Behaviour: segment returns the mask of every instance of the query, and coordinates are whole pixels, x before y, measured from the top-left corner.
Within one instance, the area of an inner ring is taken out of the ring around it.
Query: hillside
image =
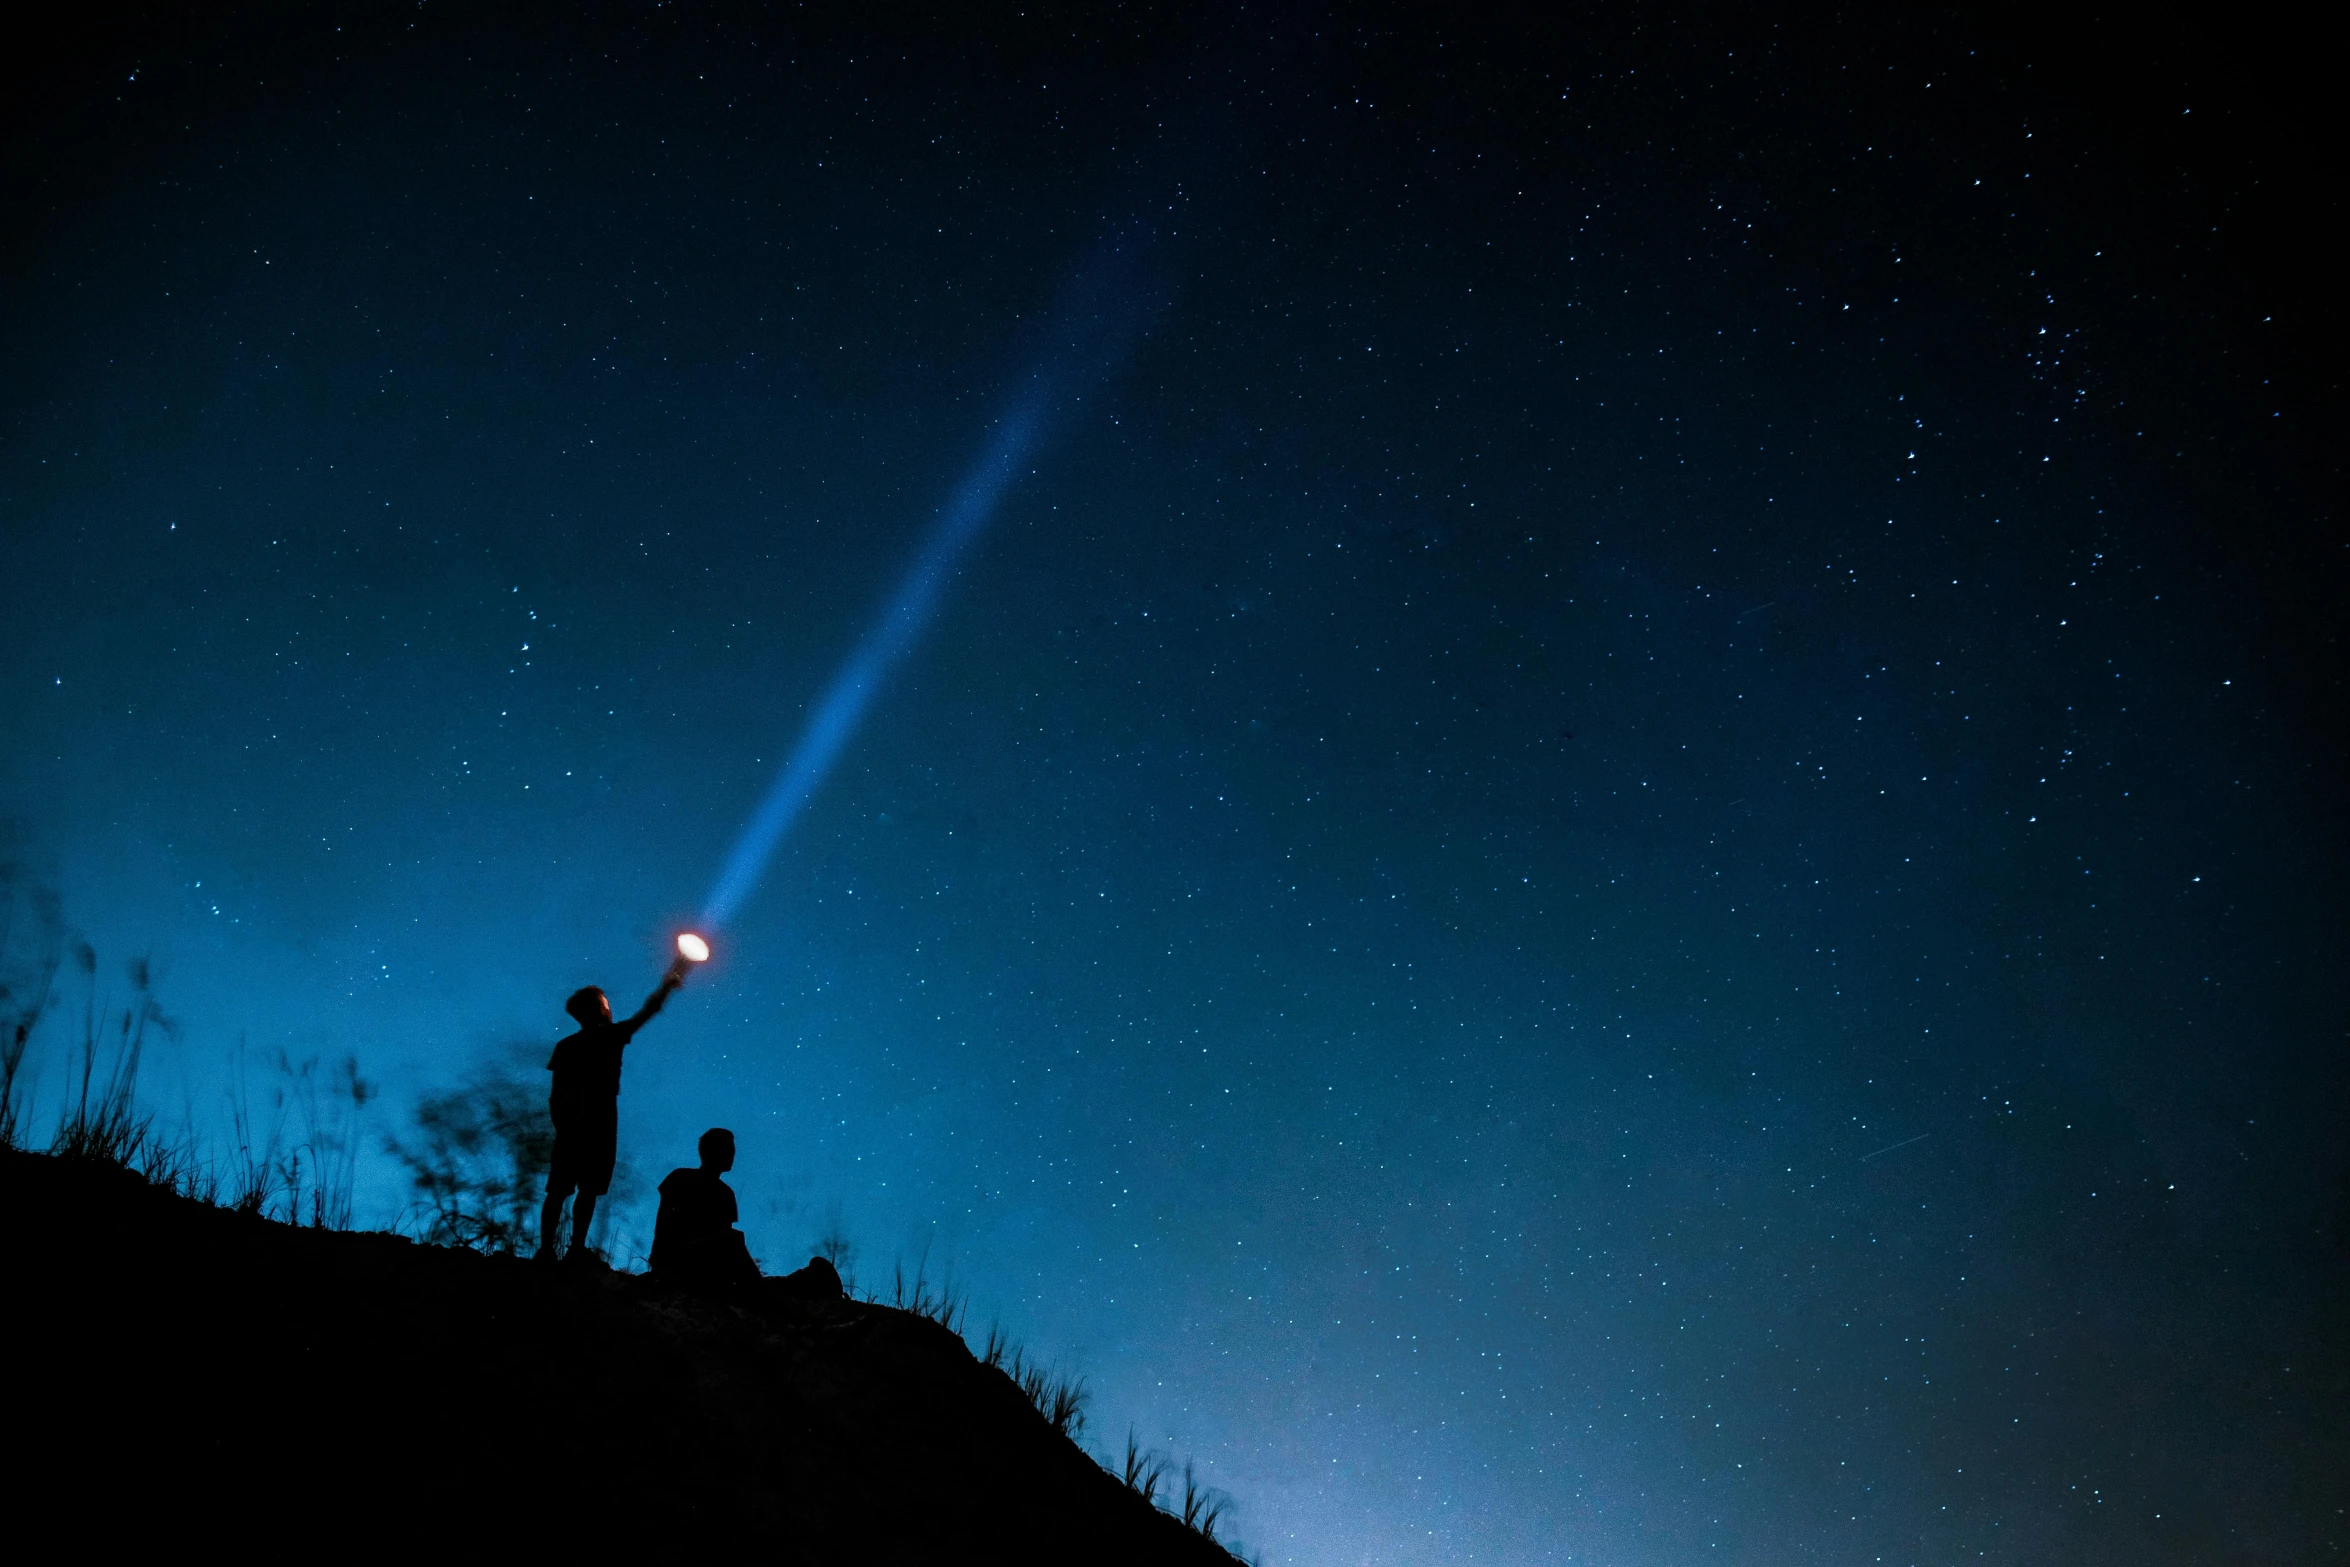
[[[301,1229],[176,1197],[111,1164],[0,1152],[0,1207],[14,1228],[4,1291],[14,1449],[8,1476],[19,1524],[51,1519],[108,1553],[142,1543],[371,1556],[423,1547],[442,1554],[520,1547],[691,1560],[743,1553],[760,1560],[1109,1562],[1229,1567],[1233,1557],[1138,1498],[1041,1417],[1003,1371],[981,1364],[953,1332],[912,1313],[860,1302],[766,1304],[757,1310],[677,1295],[643,1277],[552,1269],[374,1234]]]

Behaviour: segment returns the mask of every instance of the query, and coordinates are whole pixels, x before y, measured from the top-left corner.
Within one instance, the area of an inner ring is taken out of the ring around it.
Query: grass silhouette
[[[1230,1494],[1200,1482],[1193,1461],[1187,1459],[1182,1468],[1179,1492],[1169,1482],[1174,1472],[1171,1459],[1143,1447],[1131,1426],[1121,1462],[1104,1465],[1120,1478],[1127,1489],[1242,1561],[1252,1561],[1237,1545],[1219,1539],[1219,1527],[1234,1507]],[[1167,1487],[1166,1499],[1161,1499],[1161,1487]]]
[[[841,1203],[836,1200],[828,1207],[825,1229],[815,1242],[814,1255],[821,1257],[831,1265],[842,1281],[844,1290],[854,1293],[854,1265],[857,1249],[846,1228]]]
[[[22,1070],[32,1038],[54,1002],[56,975],[65,952],[61,898],[26,864],[13,823],[0,822],[0,1150],[22,1147],[24,1096]]]
[[[1090,1395],[1082,1377],[1061,1374],[1034,1360],[1005,1331],[999,1322],[991,1325],[977,1357],[982,1364],[1004,1373],[1057,1434],[1075,1441],[1084,1428]]]
[[[958,1325],[967,1315],[965,1299],[952,1288],[951,1283],[935,1285],[927,1278],[929,1248],[927,1242],[918,1258],[915,1272],[911,1280],[907,1278],[902,1257],[893,1264],[892,1292],[886,1303],[934,1322],[961,1337],[963,1331]],[[827,1237],[820,1245],[841,1244],[836,1234]],[[836,1214],[831,1226],[836,1233],[840,1225]],[[881,1298],[877,1293],[866,1298],[879,1302]]]
[[[555,1132],[543,1091],[510,1072],[486,1067],[461,1087],[426,1097],[415,1109],[415,1140],[389,1139],[386,1149],[408,1169],[422,1219],[421,1236],[429,1242],[500,1255],[528,1255],[536,1248],[539,1206],[551,1161]]]
[[[53,1138],[50,1151],[65,1157],[95,1158],[127,1166],[138,1164],[151,1135],[152,1119],[138,1110],[134,1091],[149,1027],[170,1026],[153,994],[151,972],[143,959],[127,966],[133,997],[117,1014],[99,999],[94,951],[85,943],[76,943],[75,961],[88,979],[88,996],[72,1072],[74,1094]],[[98,1073],[101,1039],[113,1034],[110,1064],[102,1078]]]
[[[1156,1505],[1159,1489],[1166,1477],[1169,1461],[1162,1456],[1141,1448],[1135,1431],[1130,1427],[1121,1472],[1122,1482],[1146,1501]]]

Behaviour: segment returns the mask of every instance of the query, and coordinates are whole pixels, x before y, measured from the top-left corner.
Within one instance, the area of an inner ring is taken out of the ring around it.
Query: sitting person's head
[[[573,993],[565,1003],[565,1011],[584,1027],[609,1024],[613,1021],[608,996],[597,986],[587,986]]]
[[[735,1161],[735,1139],[731,1131],[723,1128],[711,1128],[698,1139],[697,1147],[703,1171],[721,1176],[731,1169]]]

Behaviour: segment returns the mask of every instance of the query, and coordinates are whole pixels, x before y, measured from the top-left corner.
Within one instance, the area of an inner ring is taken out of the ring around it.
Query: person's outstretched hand
[[[672,961],[662,980],[663,989],[672,991],[681,988],[686,974],[690,971],[691,963],[681,955]]]

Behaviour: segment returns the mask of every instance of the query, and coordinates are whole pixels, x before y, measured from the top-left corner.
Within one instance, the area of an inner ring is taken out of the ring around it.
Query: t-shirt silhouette
[[[549,1108],[557,1125],[614,1114],[620,1086],[623,1050],[656,1009],[650,1007],[639,1015],[607,1024],[590,1024],[559,1041],[547,1066],[554,1075]]]

